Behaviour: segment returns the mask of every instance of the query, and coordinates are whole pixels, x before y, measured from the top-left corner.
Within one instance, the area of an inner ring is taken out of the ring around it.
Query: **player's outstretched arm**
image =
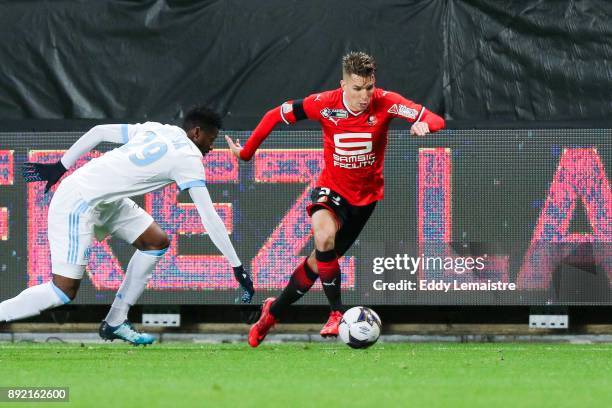
[[[48,164],[25,162],[23,170],[23,174],[25,182],[46,181],[45,194],[49,190],[76,161],[84,154],[90,151],[95,147],[102,142],[123,143],[126,141],[126,125],[99,125],[94,127],[78,139],[69,149],[57,163]]]
[[[203,224],[209,236],[217,248],[221,251],[233,268],[235,277],[244,291],[242,298],[242,303],[250,303],[254,292],[253,283],[250,276],[245,270],[229,238],[227,231],[223,222],[214,208],[210,195],[206,187],[202,186],[189,188],[189,193],[197,209]]]
[[[97,125],[91,129],[77,140],[62,157],[61,161],[65,168],[69,168],[74,165],[79,158],[84,154],[89,152],[99,144],[103,142],[107,142],[119,144],[123,144],[127,142],[127,125],[115,124],[109,124],[105,125]]]
[[[388,112],[392,117],[406,120],[412,124],[410,134],[416,136],[421,136],[444,129],[445,125],[445,120],[441,117],[423,106],[408,99],[397,93],[388,91],[384,91],[382,95],[385,110],[388,106]]]
[[[281,107],[280,106],[268,111],[261,120],[248,139],[244,147],[240,146],[239,141],[233,142],[229,136],[225,137],[229,147],[233,154],[238,158],[247,161],[251,159],[257,149],[265,139],[280,122],[285,121],[288,125],[289,123],[283,116]]]

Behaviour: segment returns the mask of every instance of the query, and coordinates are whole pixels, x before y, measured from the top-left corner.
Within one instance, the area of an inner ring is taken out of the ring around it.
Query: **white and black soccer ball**
[[[371,308],[360,306],[351,308],[345,312],[340,322],[339,329],[339,336],[344,343],[353,348],[366,348],[372,346],[379,339],[382,324],[378,315]]]

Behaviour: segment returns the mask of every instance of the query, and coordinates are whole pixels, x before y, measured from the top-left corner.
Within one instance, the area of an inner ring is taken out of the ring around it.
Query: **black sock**
[[[315,252],[319,274],[323,287],[324,292],[330,305],[331,311],[342,311],[343,308],[341,298],[341,280],[340,269],[337,256],[334,249],[327,251],[320,251],[316,250]]]
[[[287,285],[277,299],[273,303],[270,308],[270,313],[274,316],[278,318],[288,306],[294,303],[302,297],[312,286],[317,279],[318,275],[311,270],[306,261],[304,261],[294,271]]]

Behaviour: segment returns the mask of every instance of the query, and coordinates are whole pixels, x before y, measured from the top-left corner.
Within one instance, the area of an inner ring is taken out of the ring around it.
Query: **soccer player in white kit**
[[[235,276],[243,288],[243,302],[253,296],[253,284],[237,255],[222,221],[215,210],[205,183],[203,156],[209,152],[221,126],[221,119],[216,113],[204,107],[192,109],[186,116],[182,128],[153,122],[131,125],[100,125],[93,128],[72,145],[59,162],[53,164],[25,163],[24,174],[26,181],[47,181],[46,192],[84,154],[102,142],[124,144],[87,163],[63,181],[51,200],[48,216],[48,229],[53,275],[52,281],[28,288],[15,297],[0,303],[0,321],[12,321],[37,315],[44,310],[68,303],[76,296],[88,259],[88,249],[94,237],[101,239],[109,234],[127,241],[137,248],[128,265],[125,277],[108,314],[100,327],[100,336],[106,340],[120,339],[136,344],[152,344],[154,336],[136,331],[127,318],[128,312],[143,292],[155,266],[170,246],[169,238],[152,217],[129,198],[156,190],[174,181],[181,190],[188,190],[209,236],[234,269]]]

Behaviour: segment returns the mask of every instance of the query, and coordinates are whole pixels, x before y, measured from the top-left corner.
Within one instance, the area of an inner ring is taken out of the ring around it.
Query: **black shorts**
[[[339,226],[335,241],[335,250],[339,257],[345,254],[355,241],[364,227],[376,207],[376,201],[370,204],[363,206],[356,206],[349,203],[341,196],[337,193],[325,187],[316,187],[311,194],[311,203],[307,208],[308,213],[311,217],[317,210],[326,209],[332,212]]]

